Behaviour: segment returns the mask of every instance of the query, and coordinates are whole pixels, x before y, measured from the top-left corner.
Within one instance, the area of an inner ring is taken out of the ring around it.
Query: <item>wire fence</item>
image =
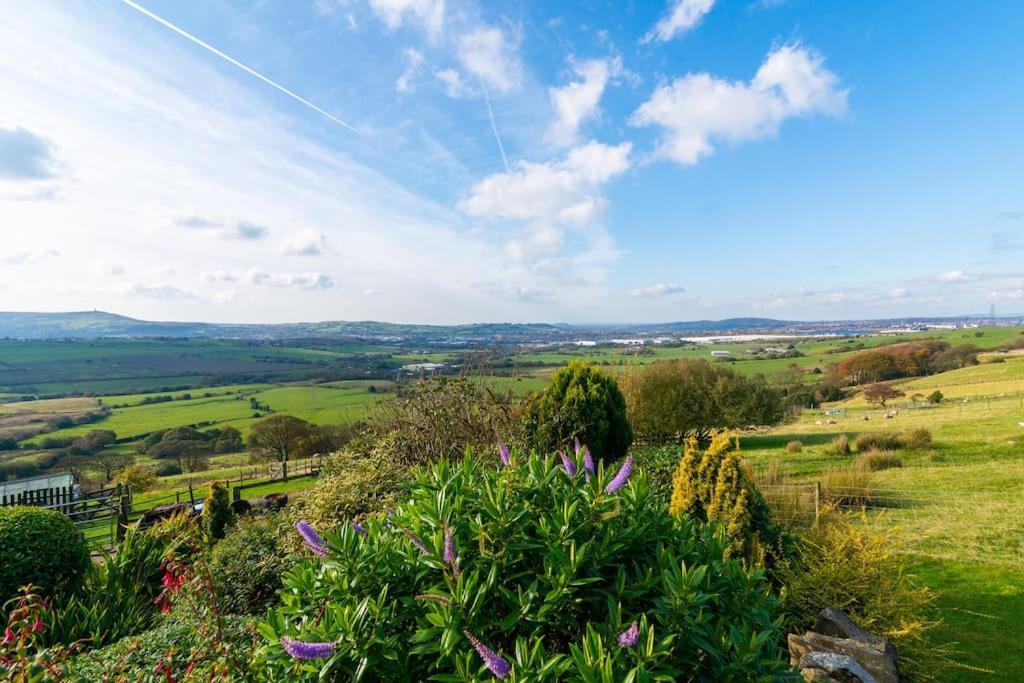
[[[776,519],[790,527],[806,527],[826,511],[846,515],[870,527],[895,529],[901,541],[903,551],[927,557],[958,560],[970,563],[1008,565],[1024,569],[1024,494],[1015,492],[964,490],[931,490],[830,486],[817,482],[765,485],[759,486]]]

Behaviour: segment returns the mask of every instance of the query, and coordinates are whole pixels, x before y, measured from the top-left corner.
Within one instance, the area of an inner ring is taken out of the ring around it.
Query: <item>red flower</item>
[[[9,627],[7,627],[4,633],[3,639],[0,643],[1,644],[5,645],[13,641],[16,637],[14,631]]]

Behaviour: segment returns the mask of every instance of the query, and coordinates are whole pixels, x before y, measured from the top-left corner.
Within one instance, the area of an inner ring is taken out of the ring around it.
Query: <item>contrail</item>
[[[510,170],[501,139],[498,132],[492,107],[489,98],[488,90],[485,82],[481,80],[487,108],[493,133],[495,137],[502,159],[507,174]]]
[[[355,133],[359,135],[359,131],[349,124],[290,90],[263,75],[168,21],[144,8],[131,0],[120,0],[125,4],[223,59],[317,112]]]

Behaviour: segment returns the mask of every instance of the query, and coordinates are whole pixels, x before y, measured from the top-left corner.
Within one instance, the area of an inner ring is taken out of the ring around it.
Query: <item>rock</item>
[[[271,510],[279,510],[286,506],[288,502],[288,495],[285,493],[271,493],[264,496],[264,500],[268,509]]]
[[[800,635],[789,634],[788,641],[791,663],[798,666],[810,654],[823,653],[850,657],[878,683],[898,683],[899,679],[897,651],[889,641],[882,637],[865,631],[859,627],[844,612],[831,608],[827,608],[820,613],[813,630]]]
[[[242,499],[231,502],[231,508],[235,515],[249,515],[252,511],[252,505],[247,500]]]
[[[836,681],[842,683],[877,683],[874,677],[851,656],[827,652],[809,652],[800,659],[799,667],[805,681]]]

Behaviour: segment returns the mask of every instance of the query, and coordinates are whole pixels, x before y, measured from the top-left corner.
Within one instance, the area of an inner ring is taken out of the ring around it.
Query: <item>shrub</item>
[[[825,452],[828,454],[840,456],[845,455],[849,455],[851,451],[849,439],[846,434],[842,434],[833,438],[825,448]]]
[[[903,443],[899,435],[895,433],[881,432],[875,433],[864,433],[857,436],[854,442],[857,451],[862,452],[866,452],[872,450],[896,450],[902,447]]]
[[[112,483],[125,485],[133,492],[137,493],[147,491],[156,485],[157,475],[137,464],[131,464],[124,468],[115,475]]]
[[[899,538],[895,529],[870,530],[839,515],[828,515],[804,537],[798,548],[795,560],[780,570],[787,589],[784,594],[787,627],[792,632],[802,632],[812,627],[819,611],[825,607],[833,607],[845,611],[861,627],[889,638],[897,648],[902,673],[913,675],[933,670],[948,659],[948,648],[936,646],[929,633],[938,625],[933,606],[935,596],[927,588],[917,585],[907,572],[899,553]]]
[[[942,392],[938,390],[934,390],[927,398],[929,403],[935,405],[941,404],[944,399],[944,396]]]
[[[498,470],[467,456],[461,463],[440,462],[417,477],[406,500],[387,521],[375,516],[361,530],[346,526],[321,541],[307,531],[310,543],[328,557],[308,559],[286,575],[282,606],[273,611],[259,630],[269,640],[257,657],[257,670],[270,680],[349,680],[370,671],[377,680],[490,680],[482,656],[497,673],[510,669],[517,680],[671,680],[683,671],[695,680],[768,680],[787,671],[774,601],[762,574],[726,557],[727,542],[720,529],[665,515],[640,472],[625,484],[628,465],[616,475],[599,464],[594,474],[569,476],[557,458],[512,456],[511,466]],[[329,659],[297,661],[285,649],[333,651]]]
[[[678,465],[681,455],[681,448],[677,445],[643,449],[635,453],[635,463],[644,474],[648,484],[657,497],[667,505],[671,496],[673,475]]]
[[[98,565],[91,562],[80,592],[68,599],[54,602],[44,619],[46,623],[45,639],[49,645],[66,645],[82,641],[93,647],[98,647],[150,628],[157,614],[155,599],[160,594],[164,560],[190,555],[190,546],[195,542],[195,529],[187,516],[179,516],[144,531],[132,526],[114,552]]]
[[[241,518],[209,553],[207,562],[218,609],[222,614],[263,614],[269,606],[277,603],[277,593],[281,586],[281,577],[293,564],[292,556],[277,540],[277,520],[270,518]]]
[[[14,597],[22,586],[32,584],[51,594],[74,591],[90,563],[88,549],[83,535],[68,518],[57,511],[32,507],[12,506],[0,508],[0,604]]]
[[[902,443],[906,448],[914,450],[924,450],[930,448],[933,444],[933,438],[931,432],[925,428],[915,428],[904,434],[902,438]]]
[[[567,446],[575,439],[587,444],[595,458],[613,460],[623,457],[631,444],[633,437],[632,428],[627,417],[625,400],[614,379],[586,363],[574,361],[553,374],[549,386],[540,394],[534,394],[529,401],[526,423],[526,439],[531,446],[543,453],[550,453]]]
[[[870,485],[870,471],[855,464],[847,467],[839,467],[826,469],[821,475],[822,493],[826,502],[832,505],[840,507],[847,506],[859,506],[868,504],[871,500],[872,493]]]
[[[219,482],[215,482],[210,485],[209,491],[205,499],[202,514],[203,526],[208,538],[212,540],[223,539],[227,527],[231,522],[233,515],[230,505],[229,493],[225,485]]]
[[[731,543],[730,552],[753,563],[760,563],[767,559],[773,560],[782,550],[782,530],[772,522],[767,504],[742,469],[738,451],[727,434],[721,433],[713,438],[709,447],[701,451],[695,438],[688,441],[673,477],[673,487],[669,511],[674,517],[683,515],[705,522],[716,522],[724,526]]]
[[[798,440],[794,440],[787,443],[785,449],[787,453],[793,454],[802,452],[803,448],[803,443]]]
[[[514,394],[511,382],[505,390],[496,389],[481,378],[461,377],[438,377],[418,381],[403,387],[378,404],[369,417],[373,432],[378,438],[391,436],[391,458],[407,465],[424,465],[443,459],[460,459],[468,445],[480,453],[492,448],[497,436],[511,443],[519,442],[520,420],[520,401]]]
[[[100,649],[75,658],[66,670],[67,680],[84,681],[138,681],[142,683],[164,683],[171,680],[180,683],[205,683],[209,681],[239,682],[251,680],[245,662],[255,643],[252,619],[234,616],[222,619],[218,625],[220,645],[233,651],[235,656],[230,672],[217,667],[215,671],[217,652],[210,647],[213,634],[203,630],[198,630],[191,624],[168,620],[155,628]]]
[[[783,399],[779,391],[767,385],[763,377],[744,377],[731,368],[693,359],[645,365],[624,376],[621,384],[628,408],[629,418],[638,439],[649,443],[681,442],[688,436],[696,436],[705,442],[713,430],[751,425],[768,425],[778,423],[784,415]]]
[[[902,461],[898,454],[891,451],[876,450],[872,450],[858,456],[855,462],[855,466],[863,468],[869,471],[879,471],[892,468],[898,468],[903,466]]]
[[[169,462],[167,463],[163,463],[157,466],[155,473],[158,477],[179,475],[182,474],[182,469],[178,464]]]

